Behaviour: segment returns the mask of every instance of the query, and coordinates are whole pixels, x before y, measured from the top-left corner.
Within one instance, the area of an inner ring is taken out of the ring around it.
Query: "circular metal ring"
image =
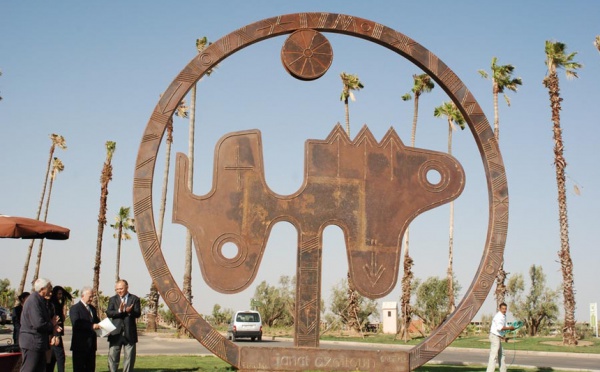
[[[508,188],[504,166],[498,145],[489,123],[472,94],[454,72],[435,55],[418,43],[407,36],[383,25],[363,18],[331,13],[296,13],[265,19],[245,26],[223,37],[205,49],[201,58],[195,57],[171,83],[159,100],[144,131],[137,157],[134,178],[133,198],[138,240],[148,269],[160,292],[164,294],[169,293],[173,301],[167,303],[169,307],[196,339],[217,356],[238,368],[252,368],[252,364],[244,364],[245,358],[251,358],[253,347],[239,347],[218,334],[198,313],[184,295],[174,296],[175,291],[181,292],[166,263],[157,237],[152,205],[152,182],[159,148],[167,126],[178,104],[199,79],[224,59],[245,47],[263,40],[301,30],[310,30],[343,34],[371,41],[403,56],[432,77],[458,107],[467,123],[479,150],[484,167],[490,197],[488,230],[482,257],[474,278],[456,309],[441,326],[436,329],[425,340],[408,351],[410,369],[416,369],[438,354],[454,340],[470,322],[485,300],[502,262],[508,224]],[[335,351],[350,356],[356,351]],[[285,349],[292,354],[298,349]]]

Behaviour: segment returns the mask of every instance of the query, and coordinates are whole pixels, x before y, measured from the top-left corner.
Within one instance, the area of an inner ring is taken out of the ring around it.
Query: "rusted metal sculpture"
[[[345,232],[350,274],[359,293],[370,298],[379,298],[389,293],[395,286],[398,275],[400,252],[400,238],[411,220],[424,211],[455,199],[464,187],[464,175],[461,165],[448,154],[406,147],[392,129],[379,144],[365,126],[352,143],[339,124],[325,141],[308,141],[306,150],[305,182],[300,191],[288,197],[276,195],[267,188],[263,169],[261,140],[259,131],[233,133],[225,136],[216,146],[213,189],[205,196],[194,196],[187,187],[187,157],[181,153],[177,154],[176,182],[173,215],[174,222],[184,224],[192,233],[203,277],[210,287],[222,293],[235,293],[247,288],[255,278],[273,223],[286,220],[299,230],[295,335],[296,346],[319,347],[318,329],[321,280],[321,252],[322,232],[327,225],[336,224]],[[239,248],[236,257],[227,258],[220,252],[225,243],[233,243]],[[427,180],[428,172],[437,172],[441,178],[436,185]]]
[[[301,80],[314,80],[322,76],[326,73],[332,62],[333,58],[333,53],[332,48],[328,40],[320,33],[314,30],[308,29],[302,29],[295,32],[287,38],[282,48],[281,55],[282,62],[287,71],[293,76]]]
[[[157,105],[144,133],[138,154],[134,183],[134,208],[140,246],[150,273],[168,306],[195,338],[216,355],[243,371],[337,370],[350,371],[407,371],[415,369],[437,355],[457,337],[475,315],[489,292],[502,259],[508,223],[508,196],[505,172],[498,147],[489,124],[477,102],[457,76],[433,54],[405,35],[372,21],[346,15],[326,13],[299,13],[270,18],[246,26],[218,40],[190,62],[169,86]],[[409,223],[420,213],[455,199],[463,191],[465,176],[461,165],[450,155],[405,146],[395,132],[391,129],[379,143],[365,126],[353,141],[337,125],[325,140],[307,140],[304,184],[298,192],[289,196],[275,195],[265,184],[260,131],[237,132],[225,135],[216,146],[213,190],[204,196],[195,196],[186,186],[187,157],[178,153],[173,219],[191,230],[204,279],[211,288],[223,293],[236,293],[248,287],[256,275],[270,230],[275,222],[286,220],[299,230],[295,330],[295,348],[263,348],[239,346],[227,340],[211,327],[188,302],[175,282],[165,261],[155,231],[152,204],[152,181],[158,149],[167,124],[178,104],[195,82],[226,57],[251,44],[275,36],[292,33],[283,46],[281,54],[283,65],[292,76],[304,80],[313,80],[326,73],[333,56],[329,42],[320,32],[334,32],[362,38],[380,44],[407,58],[430,75],[448,94],[463,113],[480,151],[488,182],[490,221],[482,259],[471,286],[454,312],[423,342],[409,350],[332,350],[319,347],[319,314],[321,283],[321,233],[327,225],[336,224],[344,231],[351,277],[358,291],[369,298],[381,298],[393,289],[398,278],[401,237]],[[234,243],[238,248],[236,256],[228,257],[221,252],[225,243]],[[427,176],[435,172],[439,181],[432,183]]]

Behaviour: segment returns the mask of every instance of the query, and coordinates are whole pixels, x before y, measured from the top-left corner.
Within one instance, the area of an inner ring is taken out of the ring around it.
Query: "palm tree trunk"
[[[508,273],[504,271],[504,260],[503,258],[501,264],[496,276],[496,285],[495,296],[497,309],[501,303],[505,303],[505,299],[507,291],[507,288],[505,283],[506,279]]]
[[[112,167],[110,164],[109,159],[104,165],[102,172],[102,176],[101,191],[99,212],[98,219],[98,228],[96,250],[93,271],[94,271],[93,280],[93,290],[96,295],[92,298],[93,305],[98,309],[99,313],[103,310],[98,307],[99,295],[99,282],[101,263],[102,241],[104,228],[106,224],[107,203],[108,189],[108,184],[112,177]]]
[[[401,287],[402,287],[401,305],[402,323],[400,332],[400,336],[406,343],[410,338],[410,327],[412,319],[412,311],[410,303],[412,279],[413,275],[412,271],[413,261],[409,254],[409,248],[406,244],[405,249],[403,267],[404,269]]]
[[[411,147],[415,147],[416,138],[417,122],[418,118],[418,114],[419,100],[420,94],[415,93],[414,100],[414,105],[413,118],[411,134]]]
[[[37,253],[36,264],[34,272],[34,274],[31,285],[32,285],[32,292],[33,290],[34,284],[37,279],[38,280],[41,261],[44,239],[39,239],[38,251]]]
[[[555,164],[556,175],[558,194],[558,202],[561,248],[558,254],[560,260],[563,279],[564,321],[563,336],[563,344],[568,345],[578,345],[577,336],[575,326],[575,303],[574,288],[573,265],[570,253],[568,226],[565,168],[567,164],[563,155],[564,150],[562,136],[562,131],[560,123],[561,97],[560,99],[558,78],[555,71],[545,78],[544,83],[548,89],[552,112]]]
[[[55,145],[56,144],[52,143],[50,150],[45,176],[43,184],[43,187],[36,215],[36,219],[39,220],[45,195],[47,185],[54,151],[55,149]],[[32,239],[29,245],[23,270],[22,276],[17,294],[17,295],[23,293],[24,289],[32,252],[35,241],[36,240]]]
[[[189,120],[189,131],[188,154],[189,163],[188,172],[188,181],[187,185],[188,189],[193,191],[193,178],[194,156],[195,117],[196,93],[196,85],[191,89]],[[192,259],[192,237],[190,231],[187,230],[186,238],[185,257],[184,279],[183,284],[183,292],[188,301],[192,302],[192,291],[191,287],[192,269],[191,263]]]
[[[166,150],[165,159],[165,166],[163,174],[163,180],[161,200],[157,233],[159,244],[162,244],[162,237],[164,222],[164,216],[166,208],[166,202],[170,164],[171,150],[173,139],[173,122],[171,118],[167,126]],[[147,326],[148,331],[153,332],[157,332],[157,325],[156,321],[158,314],[158,306],[160,295],[154,281],[151,282],[150,292],[148,296],[148,303]]]
[[[188,181],[187,188],[193,192],[193,177],[194,155],[195,116],[196,94],[196,86],[195,84],[191,91],[190,101],[189,122],[188,156],[189,161],[188,174]],[[183,291],[184,295],[189,302],[192,303],[192,255],[192,239],[191,232],[187,229],[186,237],[184,273],[183,284]],[[186,329],[178,322],[179,334],[183,335],[187,333]]]
[[[350,125],[349,112],[349,108],[348,99],[347,97],[344,101],[345,109],[345,114],[346,132],[347,134],[350,138]]]
[[[502,261],[499,269],[496,276],[496,288],[495,293],[496,305],[497,309],[501,303],[505,303],[505,299],[507,290],[505,283],[507,274],[504,270],[504,256],[502,256]],[[493,84],[493,94],[494,116],[494,135],[497,142],[499,143],[499,119],[498,96],[499,92],[497,83],[494,79]]]
[[[364,339],[364,336],[362,330],[362,326],[360,322],[358,314],[360,309],[359,308],[357,293],[354,287],[352,279],[350,274],[348,271],[347,275],[348,285],[347,297],[348,295],[348,304],[347,309],[348,320],[347,325],[352,329],[361,334]]]
[[[119,223],[119,227],[117,235],[117,246],[116,261],[115,282],[115,283],[119,281],[120,279],[120,262],[121,246],[122,232],[123,228],[122,221]]]
[[[32,289],[33,287],[33,283],[38,279],[41,261],[44,239],[40,239],[40,243],[38,249],[37,257],[34,275],[32,282]],[[53,177],[50,177],[48,192],[48,196],[46,201],[45,210],[43,221],[46,222],[49,208],[54,179]]]
[[[157,232],[159,244],[162,242],[162,236],[164,221],[164,217],[166,208],[166,204],[168,185],[170,166],[171,149],[173,140],[173,123],[172,117],[167,126],[166,150],[165,153],[165,165],[163,173],[163,179],[160,209],[158,219],[158,227]]]
[[[454,291],[453,284],[453,233],[454,211],[454,201],[450,201],[450,217],[449,240],[449,247],[448,266],[447,271],[448,293],[448,307],[449,313],[452,313],[455,309]]]
[[[412,317],[411,314],[410,304],[412,281],[413,275],[411,271],[413,261],[409,254],[409,230],[410,226],[408,226],[403,237],[404,257],[404,270],[401,288],[402,286],[401,308],[402,318],[400,332],[400,337],[406,342],[410,339],[409,330]],[[411,147],[415,148],[416,138],[416,132],[418,119],[419,93],[415,93],[413,111],[413,120],[411,134]]]
[[[153,280],[150,288],[150,292],[148,296],[148,302],[147,325],[147,330],[150,332],[157,332],[157,326],[158,304],[160,296],[154,281]]]
[[[494,115],[494,134],[497,142],[499,142],[499,121],[498,94],[498,85],[496,81],[494,79],[493,84],[493,93]]]
[[[352,329],[356,330],[362,334],[361,326],[358,321],[358,317],[356,316],[358,309],[358,305],[356,301],[356,292],[349,272],[347,273],[348,283],[348,312],[350,315],[348,323],[348,326]],[[349,138],[350,136],[350,128],[349,109],[348,98],[344,100],[345,110],[346,132]]]
[[[450,211],[449,234],[449,253],[447,273],[448,299],[448,308],[450,313],[454,312],[455,306],[454,294],[453,281],[453,236],[454,214],[454,201],[450,201]],[[452,153],[452,124],[450,118],[448,120],[448,154],[451,155]]]

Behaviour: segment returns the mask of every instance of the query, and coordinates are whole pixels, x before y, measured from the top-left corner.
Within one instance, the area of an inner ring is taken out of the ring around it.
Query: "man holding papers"
[[[136,344],[138,340],[136,321],[141,315],[140,298],[128,292],[128,281],[120,279],[115,286],[116,295],[110,298],[106,314],[112,321],[116,329],[108,336],[109,346],[108,363],[110,372],[117,372],[120,359],[121,349],[124,348],[123,372],[128,372],[133,371],[136,355]]]
[[[71,347],[73,362],[73,372],[94,372],[96,363],[97,337],[96,330],[100,329],[100,319],[98,318],[96,308],[90,304],[94,294],[92,288],[86,286],[80,290],[81,300],[70,308],[69,314],[72,324],[72,336]]]

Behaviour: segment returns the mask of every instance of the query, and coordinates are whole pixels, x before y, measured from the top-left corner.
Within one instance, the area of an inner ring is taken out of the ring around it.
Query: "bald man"
[[[126,280],[118,280],[115,285],[116,295],[110,298],[106,313],[116,328],[108,337],[109,346],[108,363],[110,372],[117,372],[120,360],[121,350],[123,349],[124,358],[123,363],[123,372],[128,372],[133,371],[136,357],[136,344],[138,340],[136,321],[141,315],[141,311],[140,298],[128,292],[128,284]]]

